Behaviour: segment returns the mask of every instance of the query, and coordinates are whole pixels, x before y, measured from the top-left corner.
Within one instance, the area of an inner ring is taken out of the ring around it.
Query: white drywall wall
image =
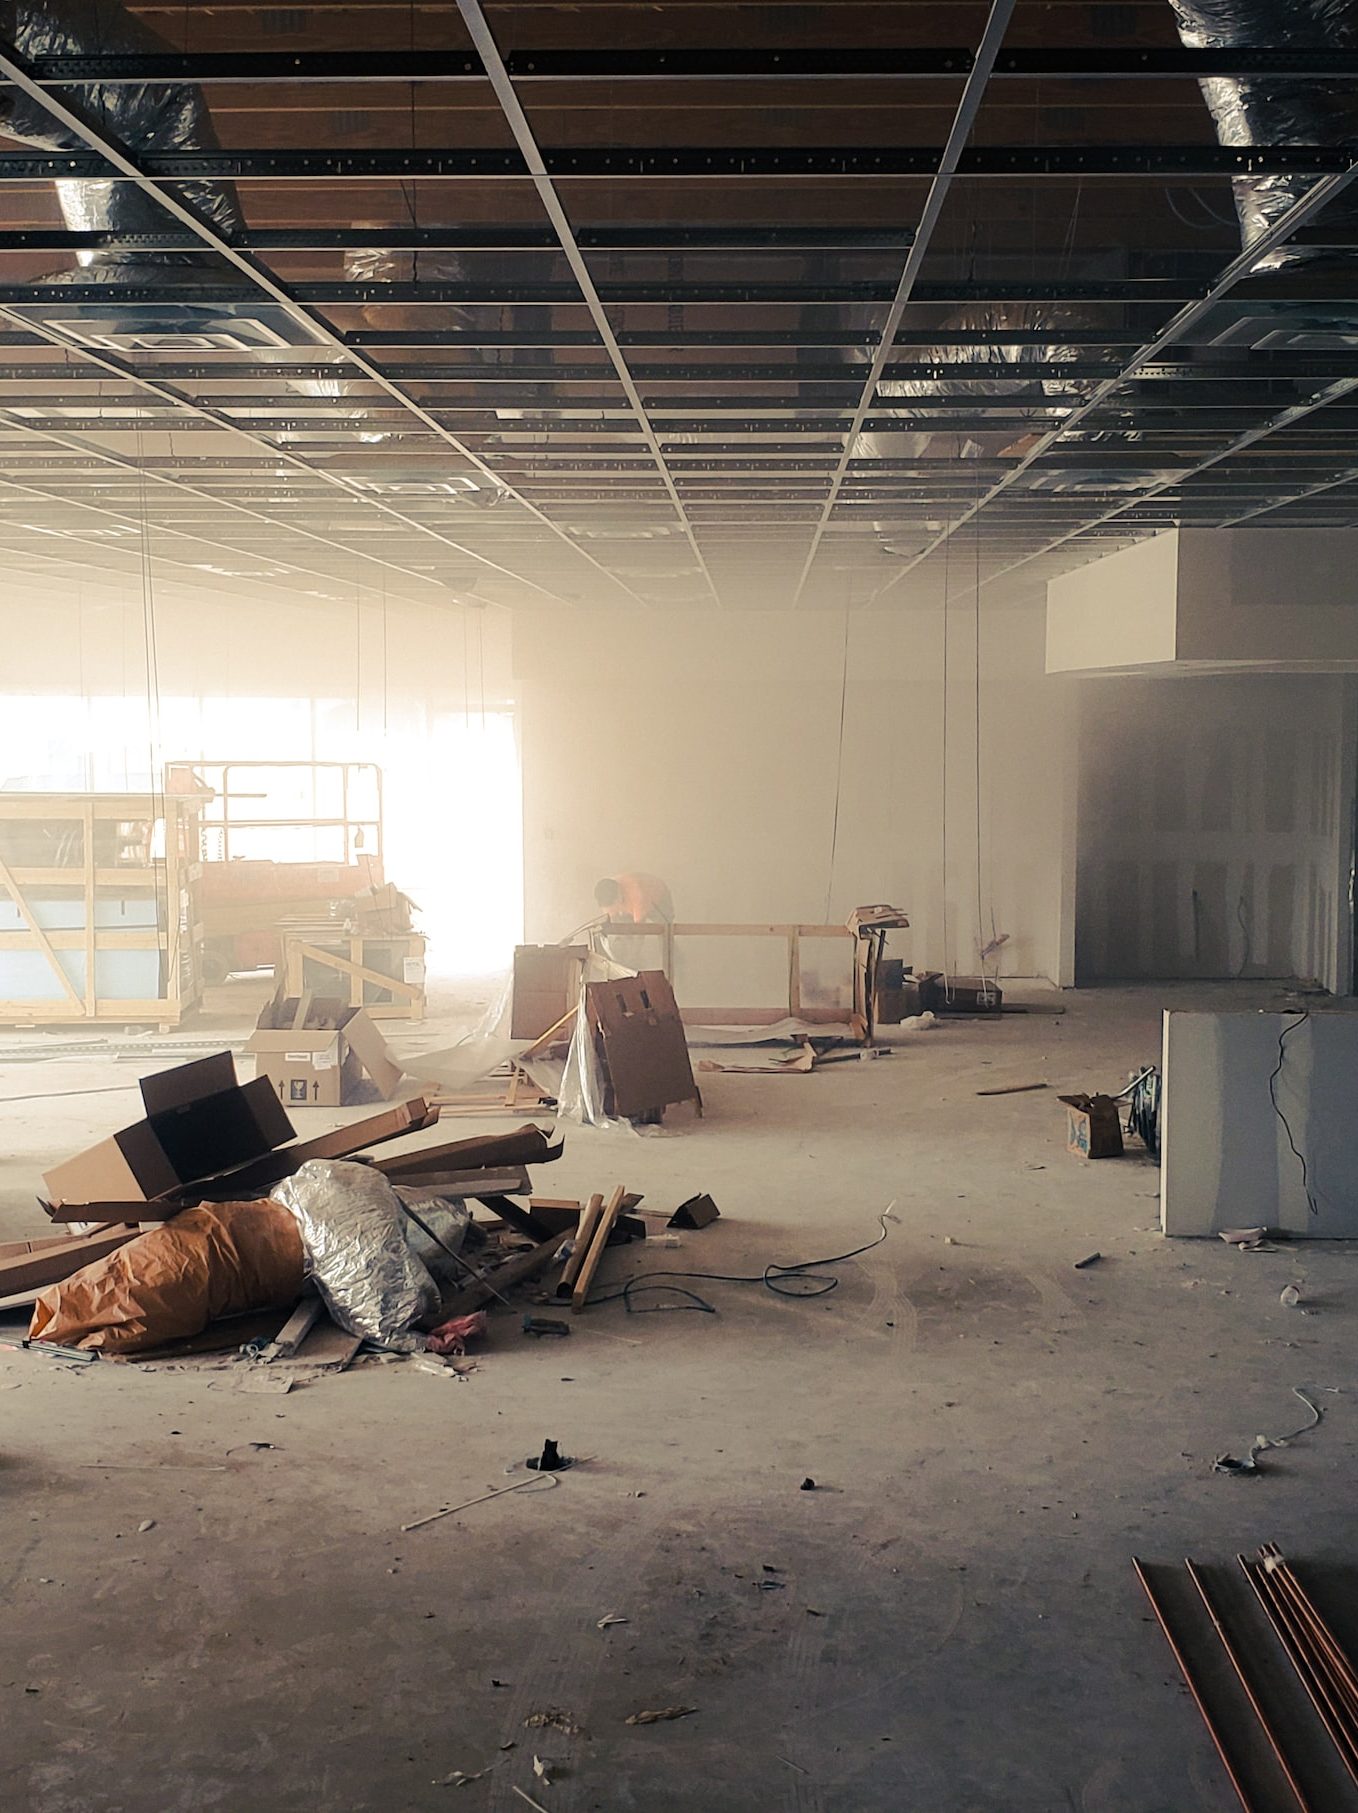
[[[1262,1226],[1286,1231],[1293,1237],[1358,1238],[1358,1119],[1352,1108],[1358,1092],[1358,1013],[1324,1011],[1308,1014],[1168,1012],[1164,1018],[1161,1194],[1163,1231],[1169,1235],[1205,1237],[1229,1228]]]
[[[558,939],[592,913],[595,880],[622,869],[651,870],[669,881],[681,921],[839,921],[857,904],[888,899],[908,909],[914,925],[892,948],[922,966],[951,967],[974,973],[978,938],[974,624],[970,603],[950,612],[947,788],[948,876],[943,886],[942,609],[856,614],[844,616],[817,612],[516,614],[514,637],[524,773],[526,916],[530,940]],[[1003,973],[1061,977],[1065,939],[1065,843],[1073,784],[1069,682],[1043,674],[1043,609],[986,606],[981,627],[981,929],[1009,931]],[[842,785],[839,780],[841,692],[844,699]]]
[[[1077,904],[1077,976],[1080,981],[1245,975],[1314,977],[1335,991],[1349,991],[1347,873],[1353,814],[1353,681],[1344,675],[1249,675],[1081,680],[1081,770]]]
[[[1048,587],[1046,664],[1049,673],[1094,672],[1172,662],[1176,655],[1179,547],[1180,532],[1173,531],[1134,544],[1051,580]]]
[[[1352,671],[1358,667],[1358,531],[1248,528],[1171,530],[1090,562],[1051,581],[1048,587],[1047,670],[1090,673],[1142,670]]]

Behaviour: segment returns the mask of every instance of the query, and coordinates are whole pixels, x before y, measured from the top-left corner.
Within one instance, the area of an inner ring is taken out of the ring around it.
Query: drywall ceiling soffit
[[[740,7],[488,6],[480,50],[456,7],[225,5],[190,15],[166,2],[101,11],[97,40],[69,26],[0,50],[22,137],[0,141],[0,479],[0,531],[15,551],[98,565],[98,545],[149,519],[163,559],[202,571],[290,561],[296,583],[483,604],[649,608],[910,608],[942,570],[1026,598],[1057,573],[1176,524],[1326,527],[1358,522],[1358,220],[1349,201],[1358,58],[1290,7],[1286,43],[1185,43],[1170,5]],[[1248,139],[1225,129],[1201,81],[1239,96]],[[1258,128],[1257,93],[1293,109],[1285,139]]]

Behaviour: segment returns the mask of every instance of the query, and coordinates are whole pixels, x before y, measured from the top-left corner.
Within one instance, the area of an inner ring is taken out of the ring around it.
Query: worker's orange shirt
[[[644,923],[657,921],[672,922],[674,917],[673,901],[668,886],[658,877],[642,872],[630,872],[614,877],[622,895],[616,907],[610,909],[610,917],[617,919],[628,919],[635,923]]]

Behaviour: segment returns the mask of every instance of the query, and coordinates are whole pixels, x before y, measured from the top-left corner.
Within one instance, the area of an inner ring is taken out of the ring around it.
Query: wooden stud
[[[603,1209],[603,1195],[597,1192],[589,1198],[577,1225],[573,1250],[564,1267],[556,1292],[558,1298],[570,1295],[577,1277],[583,1266],[593,1233]]]
[[[574,1282],[571,1301],[573,1314],[585,1310],[589,1290],[626,1194],[625,1186],[618,1186],[600,1215],[590,1235],[587,1254]]]

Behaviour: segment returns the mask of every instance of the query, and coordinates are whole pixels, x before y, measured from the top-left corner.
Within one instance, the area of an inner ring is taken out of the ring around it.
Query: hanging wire
[[[950,535],[944,543],[944,558],[941,684],[942,699],[941,778],[941,815],[942,871],[940,881],[943,971],[945,996],[949,993],[951,977],[948,942],[948,722],[951,565],[955,539]]]
[[[838,735],[832,826],[823,923],[828,923],[831,907],[836,860],[842,790],[847,691],[847,678],[850,618],[849,608],[846,601],[844,614]]]
[[[146,690],[148,752],[148,789],[154,814],[148,829],[147,861],[150,868],[157,921],[165,936],[165,967],[161,982],[168,992],[170,986],[169,957],[175,942],[171,935],[171,907],[168,876],[171,829],[165,801],[164,778],[158,764],[161,758],[161,699],[156,631],[154,584],[149,528],[149,513],[143,434],[139,427],[136,437],[139,475],[139,546],[142,586],[142,620]],[[155,822],[164,826],[165,852],[159,865],[155,856]],[[96,978],[87,976],[87,987],[93,992]],[[179,922],[176,902],[175,925]]]
[[[981,482],[978,462],[975,486],[975,514],[973,518],[974,572],[973,611],[974,633],[974,775],[975,797],[975,871],[978,965],[983,999],[987,1004],[991,998],[991,985],[986,975],[984,951],[985,939],[982,897],[982,715],[981,692],[981,579],[982,547],[980,522]]]

